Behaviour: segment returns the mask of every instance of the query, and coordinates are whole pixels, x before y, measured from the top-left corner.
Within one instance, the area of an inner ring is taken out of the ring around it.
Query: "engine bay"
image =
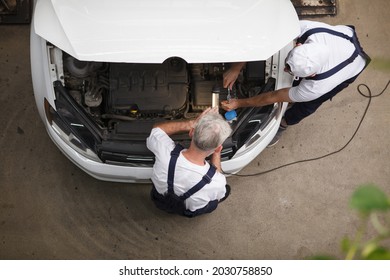
[[[49,47],[50,53],[51,69],[57,74],[52,77],[55,93],[56,114],[52,111],[56,124],[67,134],[74,134],[80,143],[82,142],[96,153],[101,160],[112,164],[143,165],[148,166],[153,163],[153,156],[146,146],[145,141],[156,122],[196,118],[204,109],[227,99],[227,89],[222,87],[223,75],[230,67],[230,63],[203,63],[189,64],[180,58],[172,57],[160,64],[118,63],[80,61],[55,47]],[[275,116],[278,106],[269,105],[263,107],[237,109],[237,117],[230,122],[233,132],[223,145],[222,160],[228,159],[258,131],[266,127],[269,121]],[[275,79],[270,75],[271,61],[261,61],[247,62],[245,68],[240,73],[231,92],[231,98],[244,98],[253,96],[275,89]],[[180,141],[185,147],[191,140],[188,133],[171,136],[176,141]],[[223,116],[225,112],[221,107],[220,112]]]
[[[73,98],[105,133],[107,139],[133,140],[140,139],[144,140],[153,125],[156,121],[187,119],[194,118],[208,107],[212,106],[212,90],[218,88],[220,102],[227,98],[227,89],[222,88],[223,73],[230,67],[230,63],[218,63],[188,64],[183,59],[175,57],[169,58],[161,64],[117,63],[92,62],[80,61],[63,52],[62,56],[64,77],[63,82],[65,88]],[[240,75],[233,89],[232,94],[239,98],[251,96],[265,81],[265,61],[249,62]],[[220,114],[225,112],[220,108]]]

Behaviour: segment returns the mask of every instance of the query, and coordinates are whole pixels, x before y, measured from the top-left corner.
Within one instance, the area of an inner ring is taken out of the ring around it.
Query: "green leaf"
[[[369,256],[374,252],[379,249],[378,244],[375,242],[371,242],[369,243],[365,246],[364,247],[361,254],[362,254],[363,258],[367,258]]]
[[[350,250],[351,246],[351,240],[347,237],[346,237],[342,239],[341,244],[341,249],[343,253],[347,253]]]
[[[350,201],[350,206],[353,208],[358,210],[363,213],[368,213],[375,210],[386,211],[384,210],[390,209],[390,204],[386,194],[374,185],[363,185],[358,188],[353,194]]]
[[[379,247],[368,255],[365,259],[370,260],[390,260],[390,251],[385,248],[381,247]]]

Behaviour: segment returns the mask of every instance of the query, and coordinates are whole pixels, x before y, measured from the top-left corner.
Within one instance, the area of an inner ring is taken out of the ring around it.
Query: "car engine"
[[[73,98],[104,128],[110,129],[117,121],[151,120],[191,118],[212,104],[212,90],[215,85],[222,87],[222,78],[226,65],[222,63],[216,64],[187,64],[184,60],[175,57],[167,59],[163,64],[115,63],[89,62],[80,61],[64,53],[64,75],[65,87]],[[222,89],[221,94],[225,94]]]
[[[59,53],[58,49],[53,55],[58,75],[54,82],[57,112],[61,117],[57,123],[64,121],[76,124],[78,137],[85,139],[86,145],[96,152],[102,161],[114,164],[142,165],[149,166],[153,161],[153,156],[146,146],[145,141],[155,123],[168,120],[194,119],[206,108],[212,106],[213,96],[217,91],[219,101],[227,99],[227,90],[222,87],[223,73],[230,67],[230,63],[205,63],[189,64],[181,58],[172,57],[160,64],[118,63],[80,61],[64,52]],[[224,142],[223,159],[229,158],[260,128],[267,125],[267,121],[273,117],[274,105],[255,109],[237,109],[237,118],[231,125],[234,133]],[[240,98],[253,96],[273,89],[274,79],[267,78],[266,61],[247,62],[245,69],[240,74],[233,88],[232,96]],[[191,141],[190,136],[186,133],[172,136],[175,141],[180,141],[185,147]],[[64,131],[76,129],[63,126]],[[82,118],[83,124],[77,123]],[[225,112],[220,108],[220,114]]]

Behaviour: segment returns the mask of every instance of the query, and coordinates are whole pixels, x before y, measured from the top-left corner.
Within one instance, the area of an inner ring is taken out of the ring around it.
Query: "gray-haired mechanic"
[[[155,124],[147,141],[147,146],[155,155],[155,163],[153,169],[152,179],[153,185],[151,193],[151,197],[158,208],[169,212],[191,217],[214,211],[217,207],[218,203],[226,199],[230,192],[230,188],[226,183],[226,179],[221,170],[221,155],[222,145],[231,132],[230,124],[218,113],[218,107],[206,109],[196,120],[180,121],[168,121]],[[185,149],[171,139],[171,135],[188,131],[192,139],[189,148]],[[210,156],[210,164],[205,160]]]
[[[296,45],[289,53],[285,62],[285,71],[296,77],[292,87],[269,92],[245,99],[235,99],[221,102],[222,108],[228,111],[241,107],[251,107],[262,106],[279,102],[293,102],[292,106],[286,111],[278,132],[270,145],[276,144],[284,130],[290,125],[296,124],[316,111],[323,102],[329,100],[353,82],[368,64],[370,59],[362,49],[353,26],[341,25],[333,26],[319,22],[304,20],[300,22],[301,33],[297,40]],[[224,87],[232,88],[241,70],[245,66],[245,62],[233,64],[231,68],[224,73]]]

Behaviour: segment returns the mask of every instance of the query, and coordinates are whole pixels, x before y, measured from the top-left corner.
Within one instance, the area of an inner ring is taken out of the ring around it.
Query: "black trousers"
[[[355,76],[345,81],[339,85],[329,92],[314,100],[306,102],[297,102],[292,105],[285,113],[284,117],[288,125],[293,125],[299,123],[303,119],[312,114],[326,101],[331,99],[338,93],[344,89],[350,84],[354,82],[360,73]]]

